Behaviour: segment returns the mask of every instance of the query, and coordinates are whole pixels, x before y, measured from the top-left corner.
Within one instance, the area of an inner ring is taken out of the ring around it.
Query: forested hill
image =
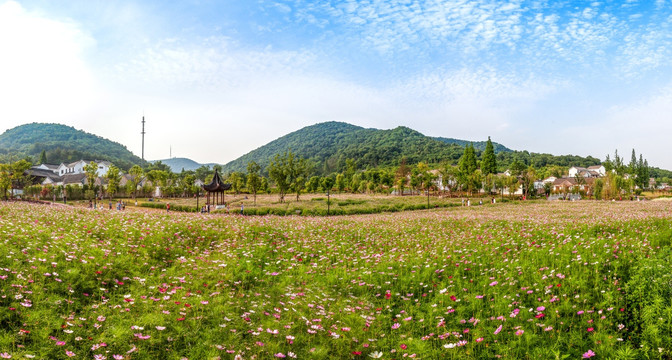
[[[406,157],[407,163],[412,164],[422,161],[432,163],[447,161],[453,163],[462,155],[464,140],[429,137],[407,127],[399,127],[389,130],[369,129],[341,122],[326,122],[303,128],[279,138],[223,166],[223,172],[240,171],[245,173],[248,162],[255,161],[264,168],[268,165],[274,156],[290,150],[297,155],[311,160],[317,167],[316,172],[326,174],[337,171],[345,171],[347,159],[354,160],[356,167],[361,169],[369,167],[388,166],[397,166],[402,157]],[[494,143],[496,151],[511,151],[502,145]]]
[[[64,125],[58,124],[30,123],[13,128],[0,135],[0,162],[12,161],[20,158],[31,157],[35,163],[39,162],[42,151],[46,152],[47,162],[53,164],[67,163],[82,159],[87,160],[107,160],[123,169],[129,169],[133,164],[145,165],[141,158],[137,157],[124,146],[116,142]]]

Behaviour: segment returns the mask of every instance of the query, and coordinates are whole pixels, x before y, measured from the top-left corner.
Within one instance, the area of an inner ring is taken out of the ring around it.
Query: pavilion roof
[[[203,185],[202,187],[205,191],[212,192],[222,192],[231,189],[232,184],[224,183],[222,180],[217,170],[216,169],[211,183]]]

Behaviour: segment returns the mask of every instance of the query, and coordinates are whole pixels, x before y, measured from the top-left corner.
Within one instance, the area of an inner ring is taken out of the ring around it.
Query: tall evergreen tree
[[[47,158],[45,149],[44,151],[43,149],[40,155],[40,164],[46,164],[47,162]]]
[[[494,147],[491,141],[490,136],[488,138],[485,149],[482,156],[481,165],[481,170],[484,176],[497,173],[497,168],[496,157],[494,151]]]
[[[475,151],[472,143],[466,145],[462,156],[459,161],[458,168],[458,182],[462,185],[462,189],[471,192],[479,185],[475,183],[473,176],[477,169],[477,164]]]
[[[628,171],[630,175],[636,175],[637,173],[638,166],[637,165],[637,161],[636,154],[634,149],[632,149],[631,159],[629,164],[628,165]]]
[[[461,173],[468,175],[472,174],[477,168],[477,162],[474,149],[473,144],[469,143],[471,144],[466,145],[462,157],[460,158],[458,166]]]

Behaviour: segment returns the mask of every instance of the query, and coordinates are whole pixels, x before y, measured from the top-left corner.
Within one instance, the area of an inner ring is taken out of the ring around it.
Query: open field
[[[672,355],[672,202],[567,202],[503,204],[374,215],[331,217],[254,217],[176,213],[136,210],[123,212],[18,203],[0,203],[0,356],[7,358],[82,359],[229,359],[238,356],[244,359],[295,358],[304,359],[364,358],[480,359],[489,358],[526,359],[608,359],[669,359]]]
[[[429,208],[440,208],[462,206],[462,198],[466,202],[468,198],[475,207],[481,199],[485,205],[490,205],[492,197],[471,198],[465,197],[450,197],[433,194],[429,197],[417,195],[407,196],[398,196],[374,194],[364,194],[336,193],[330,195],[328,207],[326,194],[302,194],[298,202],[293,195],[285,197],[285,202],[279,203],[277,194],[269,194],[258,195],[255,203],[252,195],[226,195],[226,202],[230,213],[239,213],[242,203],[246,215],[264,215],[268,214],[277,215],[328,215],[352,215],[427,209],[429,199]],[[205,199],[187,198],[163,198],[150,202],[146,199],[139,199],[139,204],[145,204],[163,208],[168,201],[173,206],[182,206],[197,209],[197,205],[204,206]],[[509,197],[496,197],[497,202],[510,202]],[[218,210],[219,213],[226,213],[226,210]]]

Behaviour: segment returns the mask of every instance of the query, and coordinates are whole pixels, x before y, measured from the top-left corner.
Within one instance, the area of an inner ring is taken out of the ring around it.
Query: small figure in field
[[[241,203],[241,207],[240,214],[243,215],[244,215],[244,205],[245,204]]]
[[[88,206],[89,208],[93,208],[93,205],[92,200],[89,200],[89,205]]]
[[[467,206],[470,207],[470,199],[467,199]]]
[[[483,204],[482,200],[479,200],[479,205],[483,205]]]
[[[167,212],[170,212],[170,204],[168,203],[166,203],[166,208]]]
[[[126,206],[125,202],[123,201],[122,200],[121,207],[122,207],[121,210],[124,211]]]
[[[113,202],[109,201],[108,206],[109,206],[109,210],[112,210],[112,203]]]

